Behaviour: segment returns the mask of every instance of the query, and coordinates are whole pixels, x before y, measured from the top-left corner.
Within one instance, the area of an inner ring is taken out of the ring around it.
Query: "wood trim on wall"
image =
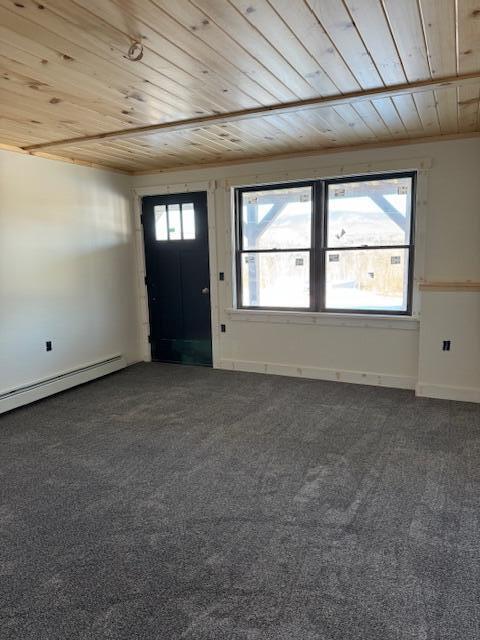
[[[456,292],[480,292],[480,282],[470,281],[462,281],[460,282],[423,282],[419,284],[419,289],[422,291],[449,292],[455,291]]]
[[[27,151],[20,147],[17,147],[0,143],[0,150],[32,156],[54,161],[58,161],[66,163],[91,168],[93,169],[116,173],[124,175],[133,175],[133,172],[117,168],[110,166],[63,156],[59,156],[39,151],[37,152],[33,152]]]

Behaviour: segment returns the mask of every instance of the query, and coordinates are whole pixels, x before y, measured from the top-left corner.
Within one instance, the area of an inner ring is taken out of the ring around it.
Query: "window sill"
[[[256,310],[229,308],[226,312],[231,321],[241,321],[288,324],[294,324],[345,327],[366,327],[386,329],[395,329],[417,331],[419,324],[419,318],[411,316],[394,316],[390,315],[354,314],[302,311],[282,311]]]

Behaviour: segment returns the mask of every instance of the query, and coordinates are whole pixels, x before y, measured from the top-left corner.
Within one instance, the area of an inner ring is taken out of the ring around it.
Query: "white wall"
[[[420,343],[418,384],[417,391],[420,395],[480,402],[480,293],[464,292],[424,292],[422,304],[422,320],[420,326]],[[439,347],[444,339],[452,341],[451,352],[442,352]]]
[[[427,246],[425,267],[427,280],[436,281],[480,281],[480,139],[445,143],[436,145],[435,162],[430,178],[429,193]],[[480,292],[423,292],[420,331],[420,344],[417,392],[422,395],[480,402]],[[452,341],[451,352],[443,352],[440,347],[444,339]]]
[[[129,363],[138,359],[138,323],[136,298],[129,184],[129,176],[8,152],[0,150],[0,393],[122,353]],[[53,341],[53,350],[46,353],[45,344],[47,340]]]
[[[480,293],[421,293],[416,321],[384,321],[371,318],[305,317],[253,316],[229,311],[234,297],[231,234],[230,183],[263,182],[268,176],[283,180],[338,175],[361,168],[368,170],[411,168],[422,157],[432,160],[425,181],[428,191],[421,215],[427,217],[426,237],[419,237],[418,276],[430,280],[480,280],[480,139],[465,140],[307,157],[132,177],[6,152],[0,152],[0,393],[121,353],[132,363],[148,350],[147,344],[139,345],[137,308],[140,277],[136,282],[129,186],[187,190],[190,183],[209,183],[214,187],[210,199],[211,224],[218,266],[212,274],[211,290],[218,304],[215,308],[216,366],[414,388],[419,394],[480,401]],[[441,352],[441,341],[452,340],[452,351]],[[45,352],[45,340],[53,341],[53,352]],[[225,271],[226,279],[220,284],[216,271]],[[226,323],[227,333],[218,333],[219,323]]]
[[[412,169],[422,158],[431,159],[431,166],[422,178],[423,190],[418,203],[421,224],[426,223],[426,233],[417,233],[416,277],[432,281],[480,280],[480,139],[468,139],[316,156],[138,176],[132,178],[136,188],[171,186],[172,190],[187,191],[189,182],[215,182],[215,205],[211,221],[215,227],[218,270],[226,273],[225,283],[219,283],[213,273],[211,287],[215,287],[219,304],[215,325],[226,323],[228,332],[216,335],[219,343],[215,366],[415,388],[419,394],[480,401],[480,293],[419,293],[416,287],[418,322],[388,322],[373,319],[347,320],[340,317],[303,320],[289,315],[290,321],[270,315],[253,319],[251,314],[229,312],[233,299],[233,265],[231,249],[231,221],[230,184],[261,182],[271,178],[281,180],[339,175],[369,170]],[[451,339],[451,352],[441,352],[442,339]]]

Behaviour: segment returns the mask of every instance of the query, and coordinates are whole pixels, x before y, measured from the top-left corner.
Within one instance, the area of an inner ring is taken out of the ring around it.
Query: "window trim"
[[[345,175],[338,177],[252,185],[234,187],[235,258],[237,305],[237,310],[253,311],[298,312],[307,313],[399,317],[413,317],[413,300],[415,253],[416,208],[418,169],[401,171],[394,170],[363,174]],[[409,244],[400,245],[378,245],[355,247],[328,247],[328,186],[332,184],[341,184],[351,182],[364,182],[374,180],[385,180],[391,178],[412,178]],[[365,250],[383,249],[395,248],[408,251],[407,304],[405,310],[326,308],[326,251]],[[311,247],[302,249],[246,250],[242,248],[242,197],[243,193],[312,186]],[[310,252],[310,307],[280,307],[243,305],[241,259],[242,253]]]

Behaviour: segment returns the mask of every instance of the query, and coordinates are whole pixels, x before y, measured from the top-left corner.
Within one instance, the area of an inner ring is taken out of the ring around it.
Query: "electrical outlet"
[[[220,326],[221,332],[225,333],[226,331],[226,326],[225,324],[221,324]]]
[[[46,341],[45,346],[46,346],[46,350],[47,352],[52,351],[52,341]]]
[[[220,281],[224,281],[225,277],[224,279],[224,272],[219,272],[219,279]]]
[[[449,340],[445,340],[443,341],[442,350],[445,351],[450,351],[451,343],[451,341]]]

